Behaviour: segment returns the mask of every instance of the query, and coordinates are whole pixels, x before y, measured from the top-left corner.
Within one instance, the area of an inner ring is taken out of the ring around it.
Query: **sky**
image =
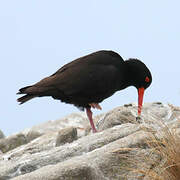
[[[45,77],[52,74],[63,65],[77,58],[102,49],[117,51],[124,59],[133,58],[141,59],[149,68],[152,72],[153,80],[152,84],[145,92],[144,102],[158,102],[169,103],[180,107],[180,61],[179,57],[180,49],[180,0],[153,0],[149,1],[139,0],[134,1],[130,0],[113,0],[109,1],[105,0],[93,0],[89,1],[79,0],[74,1],[44,0],[33,0],[29,1],[19,0],[7,0],[5,1],[0,1],[0,83],[1,90],[0,97],[0,128],[6,135],[10,135],[35,125],[51,120],[56,120],[74,112],[80,112],[74,106],[63,103],[50,97],[36,98],[20,106],[15,99],[19,98],[16,94],[19,88],[33,84]],[[133,102],[137,102],[137,91],[134,87],[130,87],[122,91],[117,92],[111,97],[105,100],[101,103],[102,111],[94,110],[94,114],[106,112],[116,107]]]

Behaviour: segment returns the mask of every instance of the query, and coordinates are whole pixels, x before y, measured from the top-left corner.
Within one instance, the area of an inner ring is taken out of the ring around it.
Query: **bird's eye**
[[[145,81],[145,82],[149,83],[147,82],[150,82],[150,80],[148,76],[146,76]]]

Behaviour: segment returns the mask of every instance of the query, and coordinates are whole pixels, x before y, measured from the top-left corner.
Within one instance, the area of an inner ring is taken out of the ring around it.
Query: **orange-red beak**
[[[144,88],[142,87],[138,89],[138,116],[142,115],[141,114],[142,107],[144,92]]]

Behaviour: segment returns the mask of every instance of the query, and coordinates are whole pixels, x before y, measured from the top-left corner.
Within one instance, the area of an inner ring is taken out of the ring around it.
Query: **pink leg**
[[[90,108],[86,108],[86,113],[90,122],[93,132],[94,133],[98,132],[97,131],[94,125],[94,123],[92,117],[92,112]]]

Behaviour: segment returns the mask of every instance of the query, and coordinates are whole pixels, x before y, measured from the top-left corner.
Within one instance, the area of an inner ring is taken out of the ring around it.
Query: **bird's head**
[[[132,83],[129,85],[135,86],[137,88],[138,92],[138,114],[140,117],[142,107],[144,92],[144,90],[148,88],[150,85],[152,81],[152,76],[150,71],[144,63],[137,59],[130,59],[126,61],[125,60],[128,70],[128,72],[127,70],[129,81]]]

